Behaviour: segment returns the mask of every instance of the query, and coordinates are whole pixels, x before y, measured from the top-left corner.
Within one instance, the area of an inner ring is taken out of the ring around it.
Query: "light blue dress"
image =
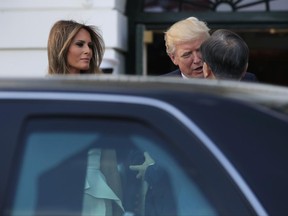
[[[109,186],[107,185],[105,177],[101,171],[100,172],[100,167],[101,149],[95,148],[88,151],[88,160],[87,173],[84,191],[83,207],[82,214],[84,216],[98,216],[112,215],[112,202],[114,202],[124,211],[121,200],[117,196]]]

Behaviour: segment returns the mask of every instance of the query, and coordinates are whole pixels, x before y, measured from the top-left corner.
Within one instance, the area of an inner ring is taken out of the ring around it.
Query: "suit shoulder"
[[[175,70],[171,72],[160,75],[162,76],[181,76],[181,73],[179,69]]]
[[[244,81],[249,81],[258,82],[258,80],[255,74],[254,74],[250,72],[246,72],[243,78],[241,79]]]

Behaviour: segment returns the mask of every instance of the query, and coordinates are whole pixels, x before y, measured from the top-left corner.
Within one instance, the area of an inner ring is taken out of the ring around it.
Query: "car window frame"
[[[252,207],[252,212],[265,213],[265,211],[257,199],[250,190],[241,177],[230,163],[217,147],[195,123],[190,120],[187,116],[175,107],[165,102],[156,99],[140,96],[125,96],[110,94],[97,94],[75,93],[49,93],[41,92],[26,93],[20,92],[20,94],[14,95],[14,99],[22,100],[27,99],[39,102],[41,100],[52,102],[59,102],[64,103],[65,101],[74,103],[83,102],[91,103],[104,102],[111,105],[111,103],[118,104],[133,104],[138,106],[151,107],[154,109],[158,109],[176,119],[178,123],[178,128],[181,123],[181,130],[186,127],[186,131],[181,135],[187,134],[184,136],[193,136],[194,140],[196,136],[200,143],[202,143],[203,150],[210,152],[211,155],[218,164],[220,169],[223,171],[223,169],[230,174],[229,178],[231,178],[235,181],[240,182],[241,191]],[[103,115],[103,113],[108,113],[113,111],[115,116],[123,114],[123,110],[97,110],[98,114]],[[162,133],[168,135],[174,144],[178,141],[172,135],[170,136],[164,132]],[[86,116],[94,115],[96,111],[86,111]],[[61,115],[75,115],[75,113],[70,111],[67,114],[62,111]],[[141,115],[133,113],[134,117],[141,119]],[[155,122],[156,119],[149,119],[150,123]],[[147,119],[142,118],[142,120],[147,122]],[[178,133],[183,133],[179,129]],[[123,115],[128,115],[127,110],[125,114]],[[59,115],[59,111],[55,112]],[[158,124],[153,123],[154,126]],[[67,108],[67,105],[63,106]],[[131,113],[129,113],[129,114],[131,118]],[[234,190],[240,190],[238,188]],[[45,113],[45,111],[41,114]]]

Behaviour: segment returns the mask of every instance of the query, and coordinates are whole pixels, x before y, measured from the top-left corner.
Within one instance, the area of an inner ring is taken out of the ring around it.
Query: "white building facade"
[[[0,77],[42,77],[46,75],[48,70],[47,44],[49,32],[53,24],[60,19],[72,19],[76,21],[97,26],[100,30],[104,39],[105,45],[105,50],[104,59],[101,66],[103,68],[113,68],[113,73],[118,74],[124,73],[125,67],[125,54],[127,50],[128,21],[125,15],[126,0],[33,0],[0,0],[0,25],[1,29],[0,44]]]

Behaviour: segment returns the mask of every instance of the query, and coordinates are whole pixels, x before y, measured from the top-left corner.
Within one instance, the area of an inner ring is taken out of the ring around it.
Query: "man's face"
[[[173,63],[178,66],[180,70],[186,77],[191,78],[203,78],[203,65],[202,56],[200,52],[200,47],[202,43],[205,40],[201,39],[197,39],[199,40],[195,40],[188,42],[180,43],[176,45],[176,50],[174,54],[170,54],[170,57]]]

